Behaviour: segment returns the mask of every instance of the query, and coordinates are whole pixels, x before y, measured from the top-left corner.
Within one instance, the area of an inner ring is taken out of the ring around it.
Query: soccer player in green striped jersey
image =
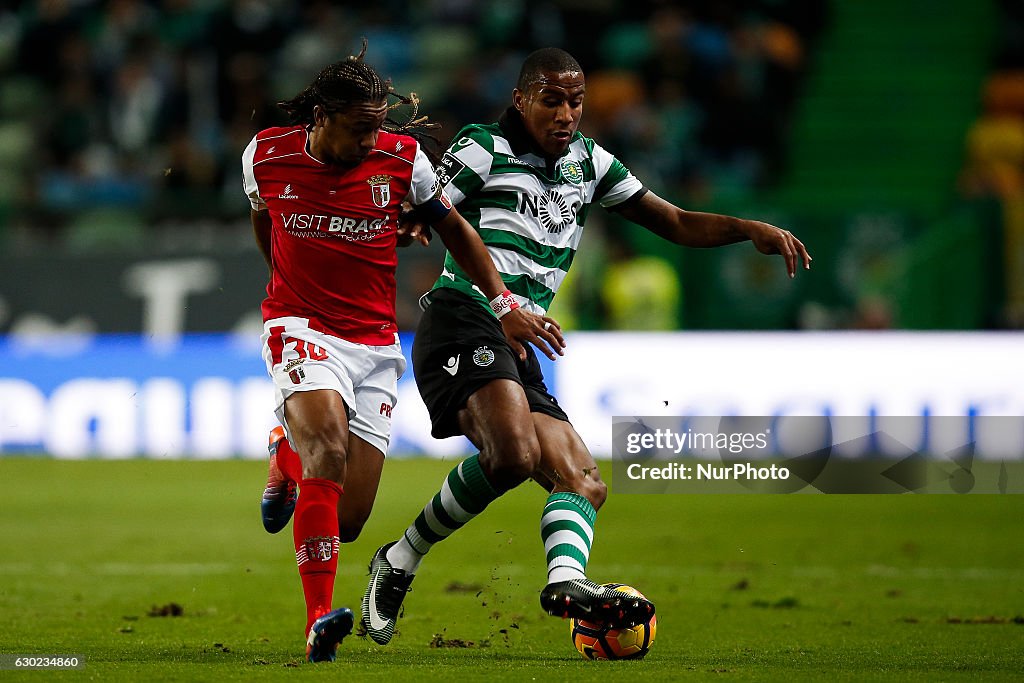
[[[455,468],[399,540],[382,546],[371,560],[371,578],[362,602],[362,623],[375,641],[385,645],[393,635],[399,608],[422,559],[434,544],[450,536],[505,492],[531,477],[550,492],[539,516],[548,577],[540,595],[542,608],[554,616],[584,618],[620,626],[643,622],[655,612],[652,603],[597,585],[585,573],[594,537],[596,515],[608,494],[594,459],[545,385],[533,348],[505,338],[497,319],[516,305],[546,317],[546,331],[559,332],[556,321],[544,316],[572,263],[589,213],[595,204],[615,212],[675,244],[692,247],[712,247],[750,240],[762,254],[780,254],[791,278],[801,260],[807,269],[811,259],[803,244],[789,232],[763,222],[682,210],[647,190],[614,155],[577,131],[585,97],[585,77],[575,58],[560,49],[548,48],[531,53],[524,62],[510,107],[496,124],[466,126],[455,138],[437,168],[438,180],[463,216],[477,229],[508,289],[508,296],[489,300],[448,254],[440,278],[423,300],[424,313],[414,341],[413,360],[418,387],[431,416],[433,436],[442,438],[463,433],[480,451]],[[562,349],[546,338],[530,340],[550,357]]]

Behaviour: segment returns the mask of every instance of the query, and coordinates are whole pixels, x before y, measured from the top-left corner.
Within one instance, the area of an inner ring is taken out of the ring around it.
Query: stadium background
[[[1024,19],[1018,2],[963,0],[697,0],[676,3],[615,0],[381,0],[375,3],[190,0],[47,0],[0,7],[0,334],[0,655],[82,654],[87,676],[118,680],[278,680],[287,676],[389,680],[831,680],[1020,680],[1024,605],[1019,496],[624,495],[612,493],[602,511],[590,569],[595,580],[631,582],[658,603],[659,640],[642,665],[601,667],[577,657],[565,626],[535,607],[543,570],[536,529],[540,491],[523,485],[492,505],[485,518],[434,550],[388,649],[349,637],[336,667],[301,667],[303,615],[289,538],[270,537],[255,522],[271,408],[256,333],[266,270],[253,244],[238,169],[240,151],[256,129],[275,120],[274,100],[294,94],[323,63],[354,52],[365,34],[371,59],[405,91],[416,90],[447,136],[462,122],[491,119],[505,106],[520,58],[533,47],[557,43],[578,55],[589,77],[583,129],[624,159],[650,187],[685,206],[766,218],[796,231],[815,256],[814,270],[788,282],[779,263],[743,245],[702,252],[677,250],[593,212],[560,317],[571,330],[568,355],[547,369],[559,395],[595,452],[607,451],[612,415],[696,413],[906,415],[922,430],[927,415],[1024,415],[1021,323],[1024,138]],[[407,523],[466,445],[432,440],[409,376],[396,412],[396,456],[429,452],[447,459],[389,458],[375,511],[359,540],[343,547],[336,601],[355,606],[365,586],[364,561]],[[415,327],[415,297],[436,275],[442,252],[436,247],[401,253],[399,304],[403,330]],[[643,295],[621,297],[622,281]]]
[[[610,415],[745,411],[757,414],[1023,414],[1019,363],[1011,361],[1024,306],[1024,82],[1021,14],[1017,4],[946,0],[924,13],[917,2],[827,2],[823,0],[705,0],[689,2],[383,2],[374,4],[253,0],[83,1],[51,0],[0,10],[0,326],[7,363],[2,374],[0,452],[46,452],[63,456],[258,457],[271,414],[257,344],[265,271],[254,244],[239,181],[239,152],[257,129],[282,121],[273,102],[296,93],[323,64],[358,50],[361,36],[369,38],[369,59],[403,91],[417,91],[445,144],[463,122],[493,120],[507,104],[522,56],[538,45],[559,44],[577,55],[588,74],[588,95],[582,129],[622,158],[648,186],[685,207],[763,218],[793,230],[811,248],[816,266],[790,282],[778,259],[765,258],[746,245],[714,250],[666,249],[657,238],[599,211],[590,218],[575,268],[552,311],[570,332],[570,355],[549,369],[551,383],[597,452],[605,455]],[[415,329],[417,297],[437,275],[441,246],[401,253],[398,305],[402,330]],[[424,412],[407,374],[396,424],[396,454],[464,452],[464,442],[436,443],[426,435]],[[781,368],[807,357],[805,349],[825,352],[797,382]],[[593,383],[593,361],[616,347],[609,381]],[[904,337],[880,329],[947,331]],[[993,347],[982,331],[1001,330]],[[744,331],[734,338],[707,331]]]

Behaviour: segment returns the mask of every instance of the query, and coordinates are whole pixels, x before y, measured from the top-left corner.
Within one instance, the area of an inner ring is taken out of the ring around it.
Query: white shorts
[[[350,431],[386,454],[390,437],[391,412],[397,401],[397,380],[405,372],[406,364],[399,342],[386,346],[372,346],[350,342],[309,328],[307,318],[283,317],[265,321],[262,339],[263,357],[276,390],[275,414],[287,432],[288,428],[284,413],[284,402],[293,392],[326,389],[335,390],[341,395],[347,410]]]

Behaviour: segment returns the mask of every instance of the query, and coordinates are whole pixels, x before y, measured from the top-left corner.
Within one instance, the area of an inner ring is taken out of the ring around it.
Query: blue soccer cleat
[[[351,633],[354,622],[353,612],[347,608],[339,608],[320,617],[313,624],[308,635],[306,651],[306,660],[312,663],[335,660],[337,648],[343,639]]]
[[[297,496],[296,482],[287,479],[277,464],[277,452],[280,444],[285,438],[284,428],[277,426],[270,433],[268,449],[270,454],[268,478],[261,502],[261,514],[264,527],[267,532],[274,534],[286,527],[294,512]]]

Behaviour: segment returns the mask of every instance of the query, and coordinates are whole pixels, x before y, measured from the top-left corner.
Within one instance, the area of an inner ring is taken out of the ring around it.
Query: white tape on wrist
[[[495,315],[499,319],[510,312],[520,307],[509,290],[506,290],[489,302],[491,308]]]

